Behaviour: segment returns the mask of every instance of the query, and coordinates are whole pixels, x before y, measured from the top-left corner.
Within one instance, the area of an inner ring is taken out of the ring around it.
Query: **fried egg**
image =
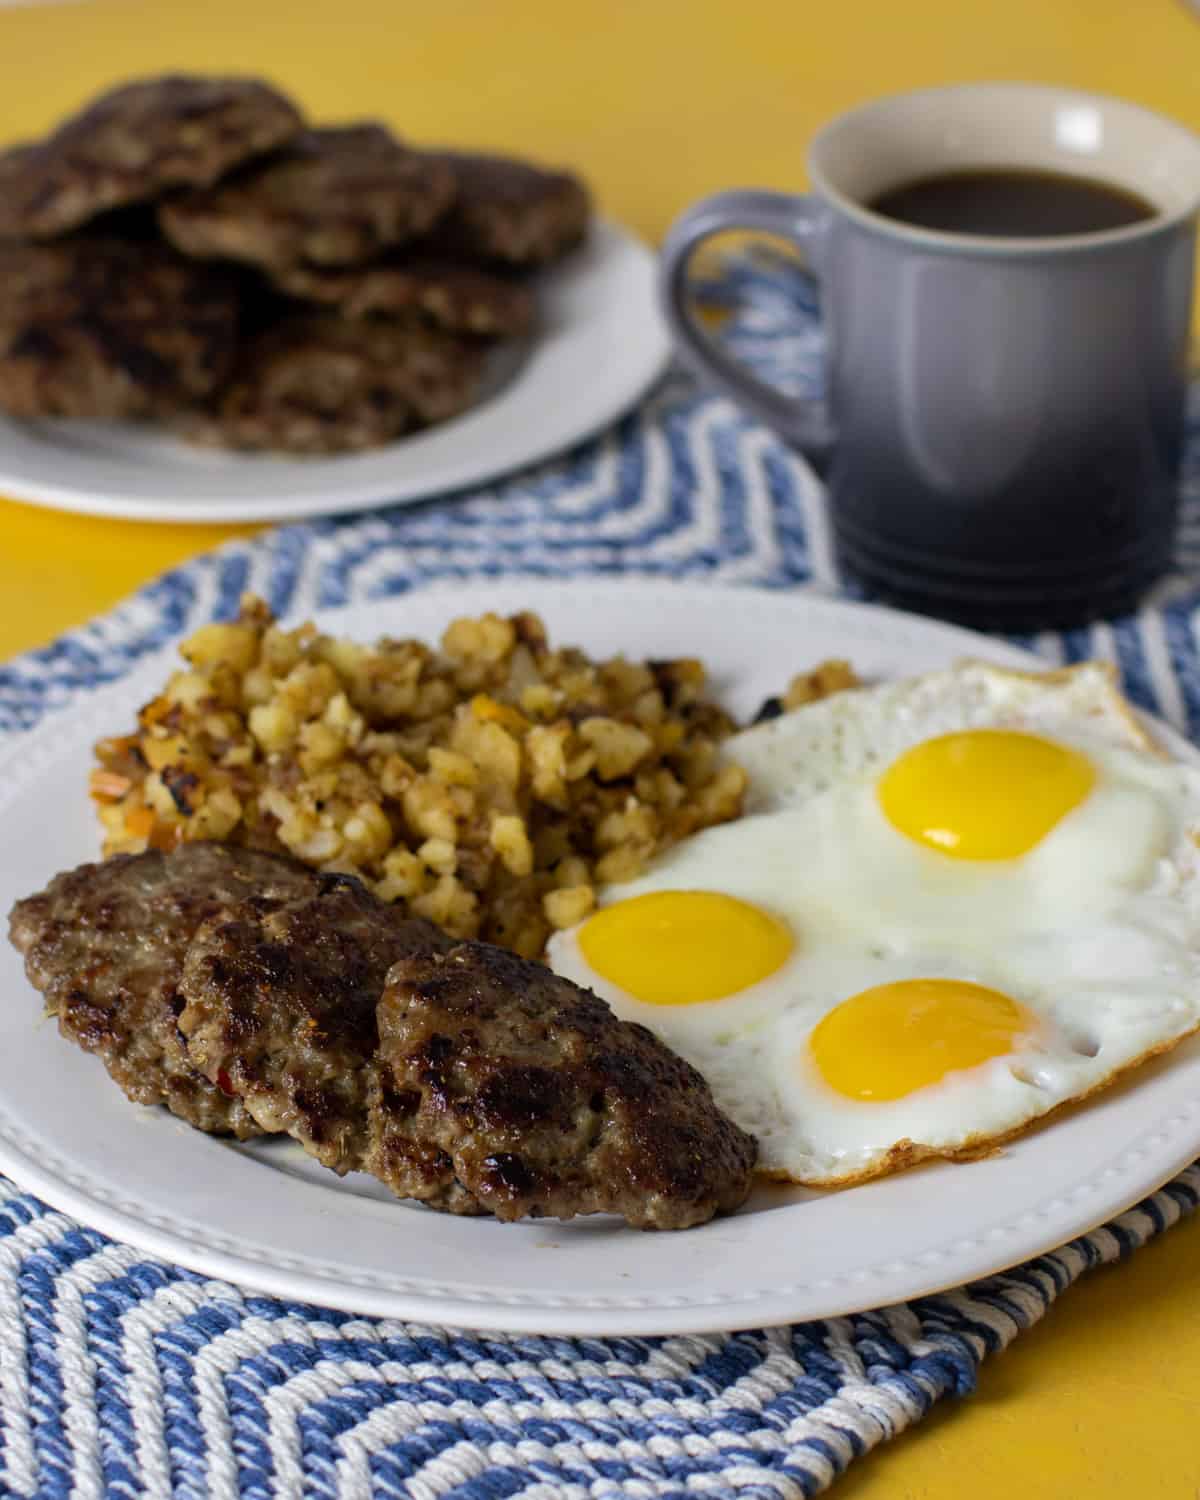
[[[928,1155],[974,1155],[1070,1100],[1081,1098],[1200,1026],[1200,772],[1157,753],[1100,664],[1039,676],[969,663],[942,673],[837,695],[734,737],[725,752],[751,775],[746,817],[680,843],[637,880],[607,890],[591,918],[550,940],[550,967],[605,997],[620,1016],[649,1026],[706,1077],[725,1112],[759,1137],[763,1172],[816,1186],[860,1181]]]

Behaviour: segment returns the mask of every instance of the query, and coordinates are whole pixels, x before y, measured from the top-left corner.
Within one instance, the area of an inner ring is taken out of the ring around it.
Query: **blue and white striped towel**
[[[394,1496],[464,1500],[634,1500],[705,1495],[717,1500],[783,1500],[817,1493],[859,1455],[921,1417],[942,1394],[970,1390],[981,1360],[1033,1323],[1085,1270],[1128,1254],[1200,1203],[1200,1167],[1194,1167],[1115,1222],[1013,1272],[946,1295],[850,1318],[726,1336],[612,1340],[481,1336],[335,1313],[244,1292],[150,1258],[66,1219],[0,1179],[0,1494],[33,1497],[184,1497],[189,1500]],[[696,576],[839,591],[816,483],[790,450],[727,403],[674,375],[613,431],[567,456],[496,486],[402,510],[287,527],[226,548],[161,578],[110,615],[0,668],[0,734],[30,726],[205,618],[231,613],[243,588],[255,589],[281,614],[405,591],[435,579],[592,573]],[[1054,662],[1099,655],[1117,660],[1132,696],[1190,733],[1200,731],[1200,414],[1193,425],[1178,572],[1138,617],[1028,642]],[[785,260],[746,258],[711,293],[736,307],[724,334],[764,372],[816,385],[820,331],[803,282]]]

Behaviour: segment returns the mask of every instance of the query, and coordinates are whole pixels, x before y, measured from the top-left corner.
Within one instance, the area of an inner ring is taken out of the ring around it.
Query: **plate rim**
[[[339,1280],[281,1264],[294,1256],[276,1255],[273,1263],[242,1247],[231,1251],[163,1229],[132,1196],[121,1204],[94,1176],[88,1179],[33,1144],[0,1098],[0,1170],[53,1206],[119,1241],[193,1270],[282,1297],[356,1313],[500,1331],[568,1335],[675,1335],[722,1331],[843,1315],[948,1289],[1041,1255],[1107,1221],[1152,1192],[1196,1158],[1200,1139],[1200,1091],[1167,1116],[1155,1119],[1099,1171],[1077,1183],[1068,1196],[1077,1206],[1053,1219],[1053,1232],[1006,1254],[1001,1243],[1035,1219],[1061,1209],[1063,1199],[1032,1200],[1019,1219],[908,1262],[861,1266],[841,1277],[762,1288],[742,1297],[621,1298],[546,1296],[488,1290],[486,1300],[465,1295],[346,1283],[344,1268],[333,1268]],[[402,608],[409,597],[485,610],[498,596],[535,593],[523,603],[534,610],[577,604],[581,586],[608,597],[660,594],[665,587],[680,601],[692,596],[711,607],[714,593],[800,617],[814,611],[830,620],[850,618],[893,635],[896,630],[939,638],[996,661],[1046,668],[1045,660],[1011,643],[921,616],[831,596],[811,587],[787,590],[709,580],[582,576],[564,581],[511,574],[474,581],[469,604],[461,581],[310,612],[325,630],[366,609]],[[79,693],[30,730],[0,737],[0,781],[14,757],[32,751],[27,779],[35,779],[47,757],[37,755],[38,741],[59,739],[77,716],[90,718],[176,657],[178,637],[144,656],[117,680]],[[1174,750],[1200,761],[1200,753],[1160,719],[1150,722]],[[799,1295],[840,1281],[844,1288],[818,1312]],[[737,1238],[737,1216],[712,1226]],[[1138,1164],[1155,1152],[1151,1174],[1139,1175]],[[918,659],[912,670],[929,670]]]
[[[500,459],[477,457],[439,459],[431,479],[413,476],[395,481],[380,477],[346,483],[339,492],[335,477],[318,492],[295,497],[255,498],[255,465],[260,462],[295,462],[298,472],[313,472],[317,466],[335,467],[341,459],[378,458],[393,447],[400,453],[412,439],[453,440],[455,427],[494,403],[501,411],[508,401],[522,402],[532,394],[524,366],[492,398],[434,427],[362,454],[289,459],[287,455],[222,455],[227,461],[247,464],[235,495],[197,498],[182,502],[169,499],[169,471],[163,467],[163,497],[132,498],[119,492],[116,482],[98,489],[10,472],[6,467],[6,430],[33,425],[0,412],[0,494],[19,502],[62,512],[161,524],[202,525],[237,523],[277,523],[417,504],[481,486],[543,462],[596,436],[631,408],[662,378],[671,362],[672,344],[655,296],[656,251],[633,229],[601,215],[594,220],[591,243],[600,256],[594,265],[573,269],[569,260],[547,269],[547,275],[596,283],[613,274],[619,258],[628,256],[639,266],[653,315],[641,321],[641,339],[635,344],[621,339],[616,345],[628,362],[625,375],[604,400],[587,404],[593,388],[583,381],[583,405],[558,430],[544,432],[525,417],[526,441]],[[608,321],[594,323],[591,336],[599,340]],[[147,437],[152,442],[168,435],[155,431]],[[183,453],[204,452],[184,445]],[[529,347],[536,352],[536,336]]]

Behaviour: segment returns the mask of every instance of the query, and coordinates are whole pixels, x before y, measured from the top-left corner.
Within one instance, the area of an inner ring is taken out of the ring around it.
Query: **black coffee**
[[[1087,234],[1119,228],[1153,218],[1158,210],[1139,195],[1098,179],[1025,168],[977,168],[929,176],[889,189],[867,205],[876,213],[914,225],[939,231],[997,237],[1048,237]]]

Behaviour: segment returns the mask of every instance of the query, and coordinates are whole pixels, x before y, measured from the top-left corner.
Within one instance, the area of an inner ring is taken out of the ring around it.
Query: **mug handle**
[[[790,441],[818,459],[826,456],[835,438],[826,402],[784,394],[747,370],[701,330],[689,309],[687,291],[689,262],[698,245],[720,231],[749,229],[767,232],[786,239],[804,249],[811,259],[825,236],[826,213],[814,197],[759,190],[733,190],[714,195],[697,202],[672,225],[664,243],[660,268],[660,297],[681,358],[696,375],[709,380]]]

